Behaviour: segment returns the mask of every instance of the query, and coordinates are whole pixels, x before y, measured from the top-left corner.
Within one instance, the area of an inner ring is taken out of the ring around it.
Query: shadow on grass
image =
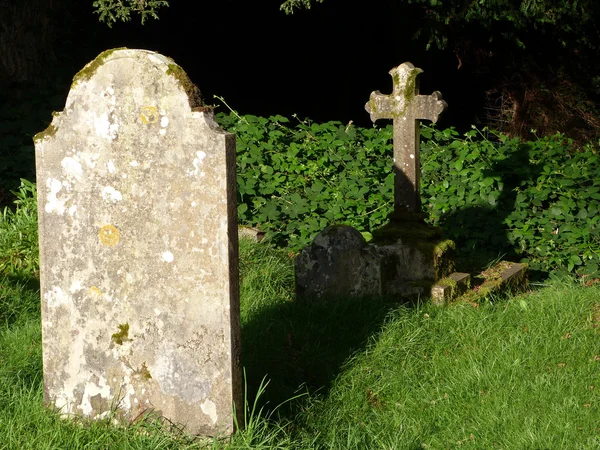
[[[38,278],[27,276],[4,275],[0,274],[0,326],[10,327],[14,322],[32,319],[36,319],[40,317],[40,283]]]
[[[397,299],[337,298],[328,298],[299,302],[291,301],[272,307],[264,307],[242,326],[242,363],[246,370],[249,404],[253,402],[259,385],[263,377],[271,381],[260,402],[266,401],[265,410],[272,410],[287,400],[299,394],[326,395],[332,383],[343,368],[345,362],[352,354],[363,349],[368,342],[381,328],[389,312],[398,308],[400,304]],[[299,400],[283,406],[278,410],[281,415],[292,417],[306,402]]]
[[[527,143],[523,143],[505,159],[495,160],[483,174],[484,179],[492,178],[497,180],[498,186],[502,186],[497,197],[490,196],[489,202],[484,205],[469,205],[441,216],[438,224],[445,232],[447,236],[455,241],[457,247],[456,256],[456,270],[474,274],[478,273],[501,260],[520,262],[527,254],[517,252],[518,243],[509,238],[510,226],[519,227],[519,220],[525,220],[524,204],[517,204],[518,193],[537,180],[542,169],[541,164],[531,164],[529,154],[530,150]],[[543,271],[529,269],[529,279],[536,281],[546,280],[549,274]]]

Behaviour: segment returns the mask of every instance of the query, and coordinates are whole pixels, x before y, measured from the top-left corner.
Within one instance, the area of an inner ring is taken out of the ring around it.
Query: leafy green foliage
[[[94,12],[99,15],[100,22],[104,22],[110,27],[119,20],[126,22],[130,20],[132,12],[141,16],[141,23],[144,24],[146,19],[150,17],[158,20],[157,9],[164,6],[169,6],[168,1],[164,0],[96,0],[93,2]]]
[[[285,0],[280,6],[280,10],[284,11],[287,14],[293,14],[295,10],[302,8],[310,9],[312,5],[312,0]],[[325,0],[316,0],[317,2],[321,3]]]
[[[223,127],[237,135],[238,205],[239,222],[250,226],[259,225],[277,244],[285,243],[296,251],[310,243],[316,234],[327,226],[336,223],[344,223],[363,231],[382,225],[392,206],[393,194],[391,135],[391,126],[382,130],[356,128],[351,125],[345,126],[338,122],[319,124],[301,120],[293,127],[287,118],[280,116],[265,118],[248,115],[243,117],[233,114],[218,114],[217,119]]]
[[[15,210],[5,207],[0,216],[0,324],[12,325],[15,321],[34,318],[39,319],[39,268],[36,185],[28,181],[22,179],[20,189],[16,193]]]
[[[473,129],[461,137],[454,129],[439,130],[422,125],[422,202],[431,222],[444,228],[448,236],[457,242],[460,257],[492,259],[500,255],[523,259],[534,269],[546,271],[559,269],[583,275],[597,274],[600,263],[600,180],[593,175],[600,172],[600,160],[591,144],[576,151],[571,142],[559,134],[527,142],[497,134]],[[327,226],[336,223],[349,224],[365,234],[383,225],[392,207],[393,192],[391,127],[362,129],[333,122],[318,124],[299,121],[294,127],[281,115],[268,118],[218,114],[218,119],[224,127],[237,134],[238,210],[240,223],[261,228],[277,243],[298,250],[311,242],[315,235]]]
[[[489,251],[515,252],[525,259],[533,269],[548,270],[564,269],[583,275],[596,274],[600,263],[600,180],[596,175],[600,169],[600,159],[592,144],[576,151],[571,142],[559,134],[524,143],[499,134],[489,141],[477,130],[470,131],[462,138],[452,129],[441,131],[423,126],[422,166],[423,200],[433,222],[442,226],[450,237],[457,241],[458,248],[473,253]]]
[[[571,2],[551,0],[501,0],[465,2],[461,0],[407,0],[407,3],[421,5],[424,11],[426,20],[419,33],[428,33],[429,46],[433,44],[440,48],[445,48],[450,41],[459,42],[461,37],[482,29],[488,30],[489,40],[498,40],[524,47],[525,30],[543,35],[565,47],[567,43],[596,47],[598,35],[593,25],[600,11],[595,0],[583,0]],[[590,33],[593,29],[596,33]]]
[[[16,206],[15,210],[5,207],[0,218],[0,272],[6,274],[19,277],[37,277],[39,269],[39,258],[37,224],[37,211],[36,188],[35,184],[23,179],[19,191],[14,193],[17,198],[14,202]]]
[[[453,129],[440,130],[422,125],[422,204],[431,222],[444,228],[448,236],[456,241],[459,255],[465,258],[485,256],[488,260],[503,254],[528,261],[531,268],[545,271],[562,270],[588,276],[597,276],[600,271],[600,178],[600,159],[593,144],[577,149],[561,134],[528,142],[474,129],[461,136]],[[335,122],[319,124],[299,120],[295,125],[281,115],[266,118],[249,115],[243,117],[233,113],[216,116],[221,125],[237,135],[238,214],[240,223],[261,228],[273,242],[296,251],[309,244],[322,229],[331,224],[347,224],[366,234],[384,224],[392,207],[393,191],[391,127],[363,129]],[[23,180],[17,195],[16,209],[4,208],[0,223],[0,269],[15,276],[36,277],[38,269],[37,226],[35,184]]]
[[[454,46],[466,38],[470,40],[475,34],[484,30],[490,42],[494,40],[503,41],[524,48],[524,31],[539,33],[565,47],[570,43],[598,49],[598,30],[595,24],[600,15],[600,8],[595,0],[558,1],[554,0],[484,0],[466,2],[462,0],[396,0],[396,3],[413,4],[422,7],[424,21],[420,22],[416,35],[425,35],[428,41],[427,48],[433,45],[441,49],[448,47],[451,41]],[[285,0],[280,8],[290,15],[296,9],[304,8],[309,9],[315,0]]]

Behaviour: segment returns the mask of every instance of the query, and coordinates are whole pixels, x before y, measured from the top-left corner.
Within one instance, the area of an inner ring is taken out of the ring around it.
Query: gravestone
[[[419,94],[418,76],[422,71],[409,63],[404,63],[390,71],[393,81],[393,93],[385,96],[378,91],[372,93],[369,101],[365,106],[373,121],[386,118],[394,121],[394,208],[388,224],[373,232],[373,240],[367,243],[357,231],[349,227],[331,226],[322,231],[309,246],[302,250],[295,262],[297,298],[301,300],[325,296],[372,296],[389,295],[406,296],[431,294],[431,289],[437,281],[446,277],[454,271],[454,242],[444,238],[441,229],[427,225],[421,212],[419,181],[419,121],[425,119],[435,122],[447,106],[439,92],[426,96]]]
[[[393,119],[394,179],[394,212],[396,217],[408,213],[419,214],[421,210],[420,189],[420,120],[426,119],[435,123],[441,114],[447,107],[447,103],[443,100],[440,92],[436,91],[428,96],[419,94],[418,75],[423,71],[408,62],[396,67],[389,72],[393,80],[393,91],[391,95],[384,95],[377,91],[371,92],[370,101],[364,106],[374,123],[377,119]]]
[[[63,111],[55,115],[49,128],[35,137],[38,195],[45,403],[59,409],[62,414],[97,419],[109,416],[121,421],[134,420],[149,412],[185,426],[188,433],[208,435],[227,434],[234,432],[234,411],[243,412],[241,389],[235,158],[235,137],[217,127],[210,109],[202,106],[198,89],[176,63],[160,54],[143,50],[119,49],[103,52],[75,76]]]

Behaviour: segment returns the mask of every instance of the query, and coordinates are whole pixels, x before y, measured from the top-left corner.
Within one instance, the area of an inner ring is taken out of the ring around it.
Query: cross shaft
[[[389,72],[393,79],[393,92],[389,95],[384,95],[377,91],[371,93],[369,102],[364,107],[369,113],[373,122],[379,119],[393,119],[394,177],[394,212],[399,214],[408,213],[421,213],[420,192],[420,120],[431,120],[434,124],[447,106],[440,92],[436,91],[430,95],[419,95],[418,75],[423,71],[407,62],[395,67]]]

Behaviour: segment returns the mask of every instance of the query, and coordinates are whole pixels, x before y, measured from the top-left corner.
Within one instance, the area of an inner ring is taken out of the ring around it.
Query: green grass
[[[63,420],[43,406],[39,295],[34,264],[6,265],[0,276],[0,449],[184,449],[209,448],[354,449],[491,448],[514,449],[600,449],[600,287],[559,280],[540,290],[515,297],[491,300],[476,307],[464,304],[436,308],[426,303],[402,304],[387,298],[375,301],[340,299],[298,302],[293,299],[293,261],[286,251],[244,241],[240,243],[242,342],[242,360],[246,376],[246,428],[229,439],[202,440],[191,438],[167,423],[149,417],[129,427],[113,425],[110,418],[96,422]],[[0,257],[19,248],[25,259],[31,253],[6,239],[0,242]],[[11,225],[0,222],[0,233]]]

